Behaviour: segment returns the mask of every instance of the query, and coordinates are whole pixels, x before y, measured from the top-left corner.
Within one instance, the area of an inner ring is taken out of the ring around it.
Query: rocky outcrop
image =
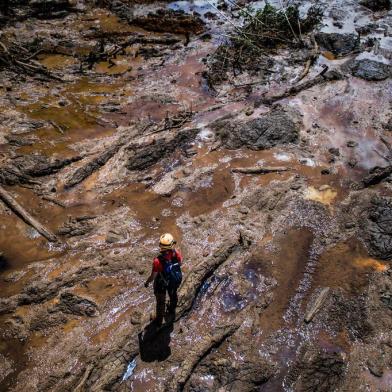
[[[361,60],[355,60],[351,65],[351,71],[352,75],[369,81],[377,81],[384,80],[391,76],[391,66],[387,64],[380,62],[368,59],[363,59]]]
[[[348,54],[352,53],[358,50],[360,45],[360,40],[358,35],[352,34],[332,33],[328,33],[320,32],[315,35],[316,42],[324,49],[331,52],[336,56],[344,56]]]
[[[371,255],[384,260],[392,260],[392,197],[382,197],[373,199],[368,214],[367,219],[365,219],[362,225],[363,229],[363,237]]]
[[[259,150],[268,149],[278,145],[282,145],[292,143],[297,143],[299,139],[299,128],[296,114],[290,111],[283,110],[281,107],[277,107],[267,114],[243,124],[237,123],[227,120],[216,123],[214,127],[217,134],[221,139],[224,146],[231,149],[237,149],[243,147],[247,147],[254,150]]]

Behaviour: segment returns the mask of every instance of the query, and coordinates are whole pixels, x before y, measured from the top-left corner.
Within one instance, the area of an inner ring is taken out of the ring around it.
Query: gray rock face
[[[370,81],[375,81],[384,80],[391,76],[391,69],[390,65],[379,62],[372,60],[367,59],[358,60],[353,62],[351,66],[351,71],[354,76]]]
[[[367,220],[363,224],[363,233],[364,239],[368,247],[370,254],[375,257],[386,260],[392,260],[392,198],[384,197],[373,199],[371,208],[370,208]]]
[[[217,133],[221,138],[224,145],[229,148],[236,149],[245,146],[251,149],[258,150],[268,149],[274,146],[298,142],[299,129],[293,115],[280,108],[276,108],[269,113],[261,117],[242,124],[232,124],[228,121],[217,124]]]
[[[337,56],[343,56],[353,52],[359,49],[360,41],[358,35],[354,34],[328,33],[320,32],[316,34],[315,38],[318,44],[325,49],[331,52]]]

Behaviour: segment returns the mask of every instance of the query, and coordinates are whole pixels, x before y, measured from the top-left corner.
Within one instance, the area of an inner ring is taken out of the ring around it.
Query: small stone
[[[329,175],[331,173],[330,169],[326,168],[325,168],[321,170],[321,174],[324,175]]]
[[[329,148],[329,153],[335,156],[340,156],[340,150],[337,148]]]
[[[347,162],[350,167],[353,168],[358,164],[358,161],[354,158],[351,159]]]
[[[251,116],[254,112],[254,109],[253,108],[250,108],[246,109],[245,113],[247,116]]]
[[[345,227],[347,229],[351,229],[355,227],[356,226],[354,222],[346,222]]]
[[[357,145],[359,144],[355,141],[351,140],[347,142],[347,147],[352,148],[359,146]]]

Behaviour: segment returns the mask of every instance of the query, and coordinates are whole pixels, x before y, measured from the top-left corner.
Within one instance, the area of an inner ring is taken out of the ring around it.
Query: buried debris
[[[286,167],[272,167],[266,166],[264,167],[258,166],[254,167],[242,168],[234,168],[231,170],[233,173],[250,174],[262,174],[277,173],[286,171],[290,170]]]
[[[34,76],[38,74],[47,78],[62,81],[63,79],[53,74],[49,70],[33,59],[39,51],[32,53],[20,44],[15,42],[4,42],[0,41],[0,69],[5,68],[19,74],[26,74],[30,76]]]
[[[0,198],[13,212],[24,220],[24,221],[35,229],[50,242],[57,242],[57,237],[53,233],[39,222],[24,209],[5,189],[0,186]]]
[[[303,320],[307,323],[311,322],[317,313],[319,312],[328,296],[330,289],[328,286],[327,288],[323,288],[319,294],[309,310],[306,314]]]

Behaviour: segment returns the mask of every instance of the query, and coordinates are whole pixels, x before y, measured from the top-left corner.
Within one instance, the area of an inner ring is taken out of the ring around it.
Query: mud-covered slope
[[[231,1],[132,1],[10,0],[0,4],[0,219],[0,390],[8,391],[319,391],[391,391],[392,370],[392,192],[391,36],[392,15],[388,1],[300,1],[283,4],[279,1],[235,3]],[[184,277],[175,318],[169,317],[159,331],[150,321],[154,312],[154,293],[144,287],[161,232],[172,232],[184,256]]]

